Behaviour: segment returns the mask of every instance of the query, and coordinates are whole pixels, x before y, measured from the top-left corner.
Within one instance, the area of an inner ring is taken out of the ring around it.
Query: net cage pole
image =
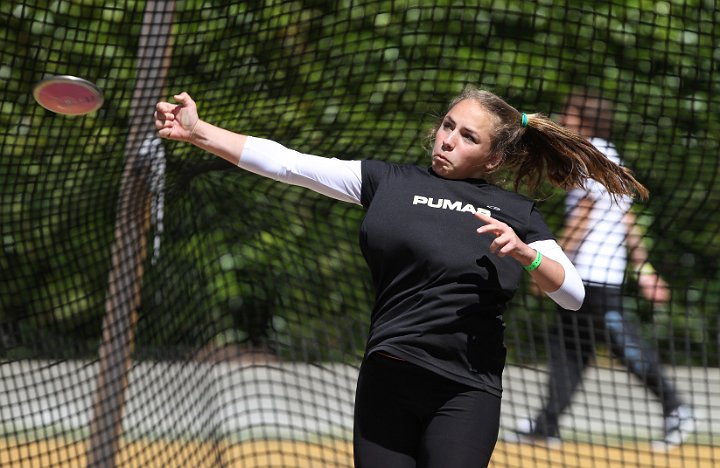
[[[171,37],[175,7],[175,0],[150,0],[146,3],[138,46],[137,79],[130,108],[129,132],[126,143],[126,160],[120,189],[111,257],[112,265],[109,273],[102,341],[99,351],[99,364],[87,452],[87,466],[114,466],[122,428],[123,413],[130,369],[143,272],[143,265],[147,250],[146,234],[149,228],[152,195],[149,180],[153,158],[147,154],[147,140],[154,137],[153,111],[155,103],[160,99],[165,88],[172,44]]]

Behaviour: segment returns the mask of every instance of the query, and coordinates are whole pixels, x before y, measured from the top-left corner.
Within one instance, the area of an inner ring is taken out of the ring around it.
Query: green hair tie
[[[528,126],[528,118],[527,114],[523,113],[521,115],[521,125],[523,128]]]

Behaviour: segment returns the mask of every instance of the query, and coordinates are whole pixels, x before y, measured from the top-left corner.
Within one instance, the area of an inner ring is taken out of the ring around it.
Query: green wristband
[[[540,251],[536,251],[536,256],[534,260],[531,264],[522,267],[527,271],[532,271],[538,268],[542,260],[542,255]]]

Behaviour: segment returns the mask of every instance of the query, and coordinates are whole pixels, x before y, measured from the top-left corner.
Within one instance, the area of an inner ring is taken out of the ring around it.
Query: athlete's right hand
[[[172,97],[178,104],[162,101],[157,103],[154,115],[156,128],[160,137],[180,141],[191,141],[193,136],[193,132],[199,121],[196,104],[189,94],[183,92]]]

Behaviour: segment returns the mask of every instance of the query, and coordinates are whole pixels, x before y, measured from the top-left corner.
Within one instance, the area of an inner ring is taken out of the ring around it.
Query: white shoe
[[[534,421],[529,418],[519,418],[516,422],[516,426],[515,431],[516,433],[525,434],[531,434],[534,429]]]
[[[530,444],[544,446],[548,448],[558,448],[563,444],[559,436],[546,436],[535,431],[533,420],[525,418],[517,420],[516,427],[514,431],[505,435],[503,439],[505,442]]]
[[[681,445],[696,431],[696,418],[691,407],[687,405],[681,405],[670,413],[665,419],[664,426],[664,431],[665,435],[663,441],[654,442],[653,447],[661,449],[667,449]]]

